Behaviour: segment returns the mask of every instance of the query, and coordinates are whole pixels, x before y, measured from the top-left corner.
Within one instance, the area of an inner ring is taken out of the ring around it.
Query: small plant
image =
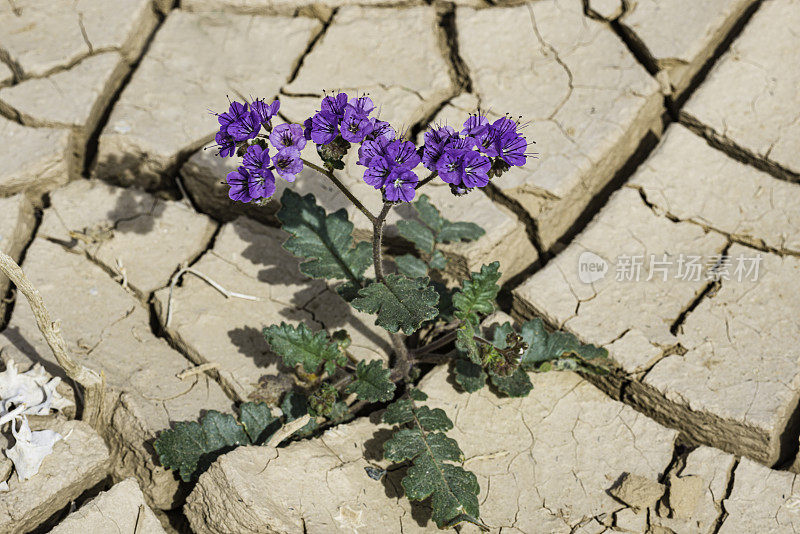
[[[263,204],[276,192],[276,178],[293,182],[305,165],[311,167],[335,184],[373,226],[372,243],[353,241],[351,224],[344,209],[328,214],[311,194],[302,196],[286,188],[277,217],[289,236],[283,247],[302,260],[300,271],[309,277],[338,281],[337,293],[355,309],[375,316],[375,324],[389,331],[394,349],[388,368],[380,361],[357,360],[348,350],[349,337],[346,331],[314,332],[304,324],[267,325],[262,332],[272,348],[305,384],[305,391],[288,393],[281,404],[284,423],[308,414],[312,418],[297,435],[310,435],[323,426],[346,420],[366,405],[386,406],[383,421],[398,428],[383,447],[386,460],[412,463],[401,483],[409,499],[418,500],[432,497],[433,519],[439,528],[448,528],[466,520],[483,528],[478,503],[479,486],[475,475],[459,466],[464,457],[457,443],[444,434],[454,426],[442,409],[425,407],[426,395],[413,387],[423,362],[453,360],[454,381],[467,392],[475,392],[489,383],[501,394],[521,398],[533,388],[527,372],[570,370],[601,373],[606,350],[581,344],[572,334],[547,331],[540,319],[524,323],[517,333],[508,322],[496,328],[491,339],[483,338],[482,319],[494,312],[501,274],[498,261],[484,266],[455,288],[448,287],[441,276],[448,263],[441,244],[477,240],[485,231],[473,223],[448,221],[419,189],[438,177],[448,184],[453,195],[462,196],[526,162],[528,145],[518,122],[506,116],[491,122],[481,112],[468,117],[460,131],[441,125],[426,132],[421,147],[397,133],[389,124],[370,116],[375,105],[367,95],[356,98],[340,93],[323,98],[320,110],[301,124],[271,125],[281,103],[231,103],[228,111],[217,116],[220,126],[216,139],[220,157],[241,156],[243,164],[226,176],[231,200]],[[244,403],[238,421],[232,416],[210,411],[200,423],[180,423],[172,430],[162,432],[154,444],[163,466],[177,470],[185,481],[195,479],[218,455],[238,445],[263,443],[281,424],[264,404]],[[393,258],[398,272],[385,271],[382,240],[386,217],[396,204],[413,202],[418,219],[398,222],[399,233],[416,247],[417,255],[405,254]],[[344,168],[344,158],[358,144],[358,164],[365,168],[363,180],[383,196],[381,213],[371,213],[333,173]],[[322,167],[300,157],[308,142],[314,142]],[[422,165],[429,173],[421,181],[415,170]]]

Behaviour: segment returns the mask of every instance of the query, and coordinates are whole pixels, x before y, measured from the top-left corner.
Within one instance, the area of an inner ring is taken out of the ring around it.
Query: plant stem
[[[418,189],[432,180],[437,176],[438,176],[438,171],[432,171],[431,174],[421,181],[416,185],[415,189]]]
[[[438,339],[426,345],[417,348],[411,351],[412,356],[416,358],[422,355],[432,352],[456,339],[457,335],[457,330],[449,332]]]
[[[355,197],[333,173],[333,172],[317,165],[303,158],[301,158],[305,165],[327,176],[339,189],[368,219],[373,225],[375,225],[377,218]]]
[[[393,205],[391,202],[385,202],[379,215],[373,223],[373,258],[376,280],[382,283],[386,283],[383,267],[382,248],[382,243],[383,227],[387,216]],[[392,372],[392,380],[395,381],[407,378],[411,369],[412,364],[412,360],[405,342],[405,337],[399,333],[391,333],[390,336],[397,355],[397,359],[395,363],[395,368]]]
[[[61,334],[58,322],[53,322],[40,294],[27,277],[19,266],[11,257],[0,251],[0,271],[7,276],[28,301],[40,330],[55,357],[57,362],[69,378],[81,385],[85,392],[82,419],[88,422],[95,430],[101,431],[101,420],[103,412],[105,381],[104,376],[76,362],[69,353],[65,340]]]

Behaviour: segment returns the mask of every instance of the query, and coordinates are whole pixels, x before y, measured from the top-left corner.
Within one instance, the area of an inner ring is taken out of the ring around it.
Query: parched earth
[[[261,326],[282,321],[350,332],[357,357],[387,360],[392,348],[387,333],[340,301],[328,284],[301,276],[277,223],[278,201],[258,207],[231,203],[222,180],[232,164],[205,150],[217,128],[209,110],[223,110],[228,98],[280,98],[282,119],[298,122],[312,113],[325,90],[369,93],[392,124],[416,135],[432,122],[457,124],[478,106],[490,116],[521,115],[539,156],[464,199],[454,198],[443,183],[424,190],[448,219],[478,222],[488,233],[476,243],[446,246],[450,276],[459,277],[496,258],[503,267],[503,309],[486,323],[536,318],[609,350],[613,370],[609,376],[585,377],[566,372],[531,376],[535,388],[527,399],[502,398],[486,388],[470,396],[453,387],[446,365],[428,371],[419,385],[456,423],[452,433],[480,482],[482,519],[495,531],[507,533],[780,533],[800,531],[800,228],[800,0],[495,0],[180,0],[6,0],[0,7],[0,249],[21,262],[81,362],[105,374],[108,392],[102,433],[75,419],[50,421],[65,436],[31,481],[9,477],[10,492],[0,493],[0,532],[248,533],[435,532],[427,505],[412,504],[402,495],[398,470],[375,482],[363,468],[385,466],[379,452],[388,432],[371,414],[283,448],[242,447],[220,458],[192,490],[158,464],[152,440],[176,421],[195,420],[209,408],[230,413],[240,401],[275,400],[287,386],[287,371],[260,335]],[[0,359],[61,374],[28,309],[0,274]],[[371,228],[324,177],[307,168],[292,187],[315,196],[328,211],[346,207],[361,239]],[[340,178],[373,211],[380,201],[350,157]],[[254,301],[226,297],[194,276],[170,289],[170,279],[185,265]],[[395,222],[412,214],[398,208],[386,231],[389,248],[406,249]],[[199,364],[211,364],[209,372],[176,376]]]

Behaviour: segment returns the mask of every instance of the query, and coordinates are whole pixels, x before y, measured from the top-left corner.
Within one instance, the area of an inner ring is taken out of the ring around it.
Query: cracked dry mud
[[[505,399],[487,388],[469,396],[453,386],[446,365],[427,371],[419,386],[454,420],[466,467],[479,476],[482,519],[503,533],[777,533],[800,530],[800,371],[800,215],[797,34],[799,0],[549,0],[545,1],[291,0],[8,0],[0,6],[0,249],[19,261],[43,296],[75,356],[107,378],[107,410],[99,434],[69,414],[34,422],[70,434],[45,462],[39,475],[22,484],[12,473],[9,493],[0,493],[0,532],[135,532],[263,532],[435,532],[427,503],[410,503],[401,492],[402,468],[375,482],[363,467],[385,465],[378,453],[389,432],[374,413],[281,448],[243,447],[221,457],[193,488],[159,465],[152,443],[160,431],[212,409],[230,413],[241,400],[275,400],[294,383],[259,333],[267,324],[305,322],[314,329],[349,329],[357,358],[390,360],[389,336],[367,316],[342,303],[328,284],[299,275],[298,260],[281,248],[277,199],[261,207],[230,203],[223,181],[235,163],[213,156],[214,116],[230,99],[279,97],[283,119],[300,122],[315,109],[324,89],[369,93],[397,129],[420,137],[430,123],[457,126],[478,107],[491,118],[520,114],[538,157],[461,200],[433,181],[424,191],[448,220],[478,222],[488,233],[477,242],[445,244],[449,278],[457,279],[495,259],[502,263],[505,311],[519,321],[536,316],[609,350],[614,372],[603,378],[568,373],[531,375],[535,390],[525,399]],[[683,255],[762,256],[758,280],[664,278],[618,283],[614,266],[620,254],[677,258]],[[0,275],[0,359],[26,367],[36,363],[62,377],[30,311]],[[291,187],[302,194],[313,193],[328,211],[346,208],[357,239],[370,239],[371,227],[334,186],[308,168]],[[339,176],[375,212],[380,201],[350,154]],[[579,277],[580,257],[588,251],[609,264],[605,277],[587,285]],[[192,274],[184,274],[170,293],[170,280],[185,265],[254,301],[225,297]],[[397,221],[415,215],[401,207],[389,218],[385,241],[393,253],[411,250],[397,232]],[[175,375],[204,362],[214,369],[182,380]],[[303,156],[319,161],[311,144]]]

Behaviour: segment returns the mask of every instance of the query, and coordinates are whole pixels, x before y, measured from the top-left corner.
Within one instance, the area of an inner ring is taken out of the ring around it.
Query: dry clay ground
[[[391,348],[385,332],[338,300],[326,284],[299,276],[296,260],[281,249],[275,201],[263,209],[231,204],[221,181],[230,165],[201,148],[212,140],[216,122],[206,111],[226,108],[226,97],[280,97],[282,118],[298,122],[313,111],[324,89],[367,92],[382,106],[382,117],[414,134],[435,120],[456,124],[478,106],[494,115],[522,114],[540,157],[460,201],[439,184],[425,187],[448,219],[477,221],[488,233],[476,244],[447,246],[451,274],[460,276],[496,258],[504,269],[504,311],[518,322],[535,316],[609,350],[615,372],[588,380],[570,372],[532,376],[534,391],[525,399],[502,398],[487,389],[469,396],[451,386],[446,366],[432,369],[419,384],[456,422],[453,432],[480,483],[482,519],[502,533],[782,533],[800,529],[799,447],[800,353],[800,150],[800,0],[539,0],[525,4],[486,0],[427,3],[409,0],[183,0],[9,0],[0,6],[0,248],[19,260],[61,325],[71,349],[86,364],[105,373],[109,392],[102,436],[76,419],[49,422],[71,437],[58,443],[37,476],[0,494],[0,532],[53,531],[148,533],[190,528],[196,532],[418,532],[434,530],[426,504],[411,506],[400,490],[396,471],[379,483],[365,475],[388,432],[365,417],[284,448],[241,448],[219,459],[191,493],[156,462],[152,439],[176,420],[195,420],[207,409],[231,412],[239,401],[274,398],[287,376],[259,333],[262,326],[283,320],[350,331],[359,357],[386,359]],[[712,279],[642,274],[641,280],[616,280],[619,257],[665,258],[695,255],[723,267],[718,257],[761,257],[758,277]],[[25,302],[3,302],[0,355],[25,366],[37,362],[59,375]],[[256,302],[226,298],[196,278],[187,278],[173,293],[171,322],[165,325],[169,279],[184,263]],[[314,194],[329,210],[345,206],[345,199],[320,176],[305,170],[295,187]],[[342,176],[369,208],[380,202],[350,160]],[[606,276],[585,284],[577,265],[586,257],[609,264]],[[210,361],[217,370],[180,380],[176,373]],[[389,226],[389,245],[404,246],[394,227]],[[360,237],[370,229],[350,211]],[[0,279],[0,294],[10,296],[7,280]]]

